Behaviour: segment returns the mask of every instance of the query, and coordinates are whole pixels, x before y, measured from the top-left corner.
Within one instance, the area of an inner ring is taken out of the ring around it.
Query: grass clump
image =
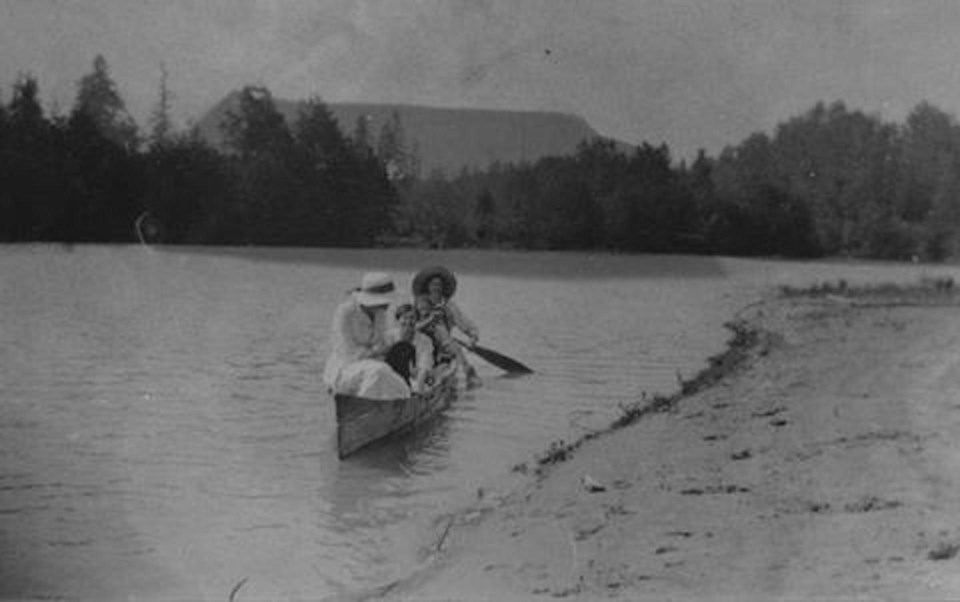
[[[952,559],[960,552],[960,545],[953,543],[948,543],[942,542],[933,549],[929,551],[928,556],[929,559],[938,561]]]
[[[761,343],[761,333],[746,322],[737,320],[724,325],[734,333],[725,352],[708,359],[708,366],[691,379],[680,379],[678,391],[671,395],[655,395],[649,399],[645,392],[639,401],[629,404],[621,404],[621,414],[606,430],[588,433],[573,443],[568,443],[561,439],[553,442],[545,452],[536,458],[537,466],[536,474],[542,474],[544,467],[564,462],[572,457],[573,452],[584,443],[605,433],[633,424],[648,414],[671,411],[680,400],[696,393],[712,385],[741,366],[748,356],[750,351]]]
[[[630,425],[649,413],[669,411],[682,399],[695,394],[715,384],[722,378],[734,372],[746,359],[750,351],[761,343],[761,333],[743,321],[727,322],[726,327],[733,332],[733,337],[729,342],[725,351],[708,359],[708,366],[691,379],[679,379],[679,391],[669,396],[655,395],[649,402],[645,396],[637,403],[621,406],[622,414],[611,425],[611,430]]]
[[[952,276],[924,277],[916,283],[910,284],[889,283],[852,285],[844,279],[839,279],[835,281],[826,281],[804,287],[797,287],[786,285],[778,287],[782,297],[816,297],[837,296],[850,298],[865,297],[898,297],[902,298],[921,297],[929,297],[933,295],[952,295],[956,293],[956,283]]]

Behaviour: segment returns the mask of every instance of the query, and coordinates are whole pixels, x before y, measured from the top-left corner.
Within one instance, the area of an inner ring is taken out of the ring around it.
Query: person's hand
[[[476,346],[479,340],[479,335],[477,334],[471,334],[473,335],[469,335],[469,339],[470,345],[471,347]]]
[[[420,330],[427,330],[435,324],[437,320],[437,316],[434,314],[429,314],[428,316],[416,323],[416,328]]]

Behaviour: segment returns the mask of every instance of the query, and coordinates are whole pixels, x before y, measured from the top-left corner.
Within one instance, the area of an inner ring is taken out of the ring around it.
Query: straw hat
[[[372,272],[364,274],[362,278],[361,285],[354,293],[359,304],[366,307],[387,306],[391,304],[394,300],[393,295],[395,288],[393,280],[388,274],[381,272]]]
[[[428,293],[428,287],[431,280],[436,277],[440,278],[443,285],[443,297],[448,298],[453,296],[456,290],[457,285],[457,281],[454,275],[447,269],[441,266],[433,266],[424,269],[417,273],[414,278],[412,284],[412,290],[414,295],[424,295]]]

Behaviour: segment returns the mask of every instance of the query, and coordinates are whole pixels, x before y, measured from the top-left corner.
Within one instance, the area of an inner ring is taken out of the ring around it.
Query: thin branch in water
[[[232,589],[229,595],[228,602],[234,602],[236,595],[249,579],[249,577],[245,577],[238,582]]]

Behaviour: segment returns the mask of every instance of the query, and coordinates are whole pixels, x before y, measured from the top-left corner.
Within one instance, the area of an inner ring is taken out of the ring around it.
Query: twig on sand
[[[452,515],[447,522],[443,531],[437,541],[435,547],[435,551],[437,552],[441,551],[447,537],[451,529],[454,522],[454,518]]]
[[[245,577],[238,582],[232,589],[230,593],[228,598],[229,602],[234,602],[236,595],[249,579],[249,577]]]

